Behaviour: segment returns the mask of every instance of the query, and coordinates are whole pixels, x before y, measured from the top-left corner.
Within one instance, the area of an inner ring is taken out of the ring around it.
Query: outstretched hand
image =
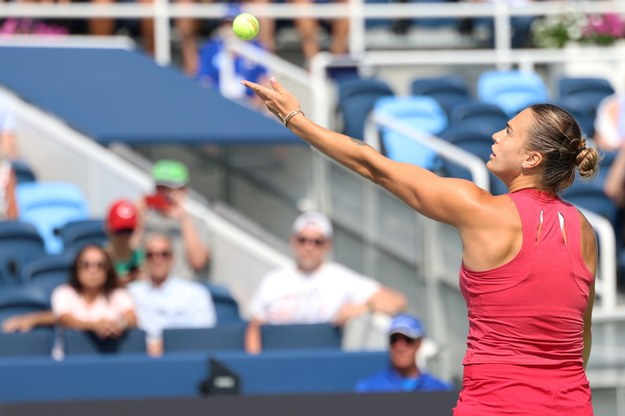
[[[251,89],[262,101],[271,112],[283,122],[286,115],[294,111],[300,109],[300,102],[273,77],[270,78],[271,89],[256,83],[245,80],[241,81],[243,85]]]

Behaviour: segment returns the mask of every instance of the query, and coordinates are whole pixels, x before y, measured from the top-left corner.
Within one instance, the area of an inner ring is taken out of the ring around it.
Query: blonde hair
[[[538,187],[550,193],[556,194],[567,188],[574,182],[577,170],[583,179],[591,179],[598,171],[599,153],[594,149],[586,146],[586,140],[576,120],[566,111],[554,105],[548,104],[536,104],[529,107],[534,116],[534,120],[530,125],[528,131],[528,138],[525,145],[527,150],[540,152],[543,156],[542,171],[542,177]]]

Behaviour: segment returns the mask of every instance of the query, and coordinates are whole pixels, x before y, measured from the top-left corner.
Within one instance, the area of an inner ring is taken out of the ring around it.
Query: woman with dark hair
[[[579,126],[571,115],[556,106],[545,104],[532,105],[510,120],[503,129],[493,134],[492,152],[485,166],[506,184],[509,193],[495,196],[466,180],[440,177],[420,167],[391,160],[360,141],[325,129],[305,117],[296,98],[272,78],[270,88],[244,81],[263,101],[271,112],[290,130],[331,158],[391,192],[420,214],[455,227],[459,232],[463,247],[460,271],[460,287],[467,304],[469,325],[462,389],[454,416],[494,415],[589,416],[593,414],[590,388],[585,372],[591,345],[591,319],[594,297],[594,276],[597,264],[597,245],[593,228],[581,212],[559,198],[558,194],[572,184],[577,171],[585,179],[596,173],[599,156],[595,150],[587,147]]]
[[[99,245],[87,245],[78,252],[73,265],[68,283],[57,287],[52,294],[52,310],[60,326],[85,331],[92,331],[102,338],[120,337],[126,329],[137,327],[137,320],[132,299],[126,289],[120,286],[118,278],[109,256]]]

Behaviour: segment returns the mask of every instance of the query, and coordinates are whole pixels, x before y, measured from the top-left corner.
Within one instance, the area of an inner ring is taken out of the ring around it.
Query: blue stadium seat
[[[50,309],[50,305],[48,296],[38,289],[29,287],[9,287],[0,289],[0,324],[8,317],[34,312],[46,311]]]
[[[531,72],[512,70],[507,71],[501,70],[492,70],[484,72],[479,76],[477,84],[477,93],[479,101],[498,105],[505,111],[509,118],[513,117],[519,112],[532,104],[540,103],[548,101],[549,97],[548,91],[542,79],[538,74]]]
[[[388,362],[388,355],[387,351],[351,352],[345,352],[340,350],[318,349],[304,350],[287,351],[268,351],[258,355],[230,352],[216,353],[213,357],[241,378],[242,382],[242,393],[248,395],[303,393],[342,393],[353,392],[356,382],[360,379],[375,373],[385,368]]]
[[[592,137],[594,134],[594,121],[596,113],[596,108],[586,108],[586,105],[579,102],[579,98],[575,97],[569,97],[571,98],[554,101],[553,104],[568,112],[572,116],[573,116],[578,123],[585,137]]]
[[[222,324],[212,328],[183,328],[167,329],[163,331],[164,347],[165,353],[184,352],[188,352],[192,351],[201,352],[208,352],[228,350],[244,351],[244,335],[246,327],[246,322]]]
[[[449,128],[440,135],[441,138],[446,140],[458,147],[478,157],[485,163],[488,161],[492,152],[491,146],[493,145],[491,128],[473,120],[469,120],[464,122],[458,122]],[[464,168],[450,161],[444,160],[442,169],[447,176],[465,179],[472,180],[470,172]],[[507,187],[496,177],[491,172],[490,177],[490,190],[492,194],[497,195],[503,194],[507,192]]]
[[[575,181],[572,186],[563,191],[561,197],[565,200],[575,205],[596,213],[606,218],[616,227],[617,221],[618,209],[614,201],[605,194],[603,190],[603,176],[597,176],[590,180],[584,180],[578,177]]]
[[[105,228],[104,220],[100,219],[86,219],[84,220],[70,221],[59,228],[58,234],[63,242],[63,247],[64,251],[72,252],[76,252],[85,245],[90,244],[94,244],[102,246],[107,242],[108,238]]]
[[[47,253],[56,254],[62,252],[63,244],[57,233],[59,228],[69,221],[87,218],[89,211],[86,199],[79,187],[71,183],[61,182],[33,182],[18,185],[16,192],[20,220],[34,224],[44,241]]]
[[[0,357],[21,357],[26,356],[30,357],[35,356],[50,356],[55,338],[55,332],[53,328],[48,328],[40,327],[24,333],[4,333],[0,332]]]
[[[508,115],[503,110],[499,105],[474,101],[461,104],[453,109],[450,116],[450,126],[460,122],[475,121],[479,124],[486,124],[493,127],[493,133],[504,128],[509,119]]]
[[[35,182],[37,179],[35,174],[30,167],[25,161],[21,160],[15,160],[11,162],[16,178],[18,184],[31,182]]]
[[[390,87],[384,81],[374,78],[353,78],[342,81],[337,84],[338,92],[338,104],[343,120],[343,133],[351,137],[359,139],[363,139],[365,122],[377,99],[386,96],[393,96],[394,94]]]
[[[73,262],[73,258],[65,255],[49,255],[33,260],[25,264],[22,271],[23,280],[25,284],[41,289],[44,293],[51,294],[55,287],[68,282]]]
[[[67,329],[63,329],[63,343],[66,357],[67,356],[110,354],[146,353],[146,344],[145,339],[146,335],[144,331],[139,329],[133,329],[126,331],[122,337],[118,339],[101,339],[91,332],[78,331]]]
[[[375,102],[375,113],[400,120],[425,135],[437,135],[447,127],[448,119],[443,109],[434,98],[426,96],[412,96],[408,97],[383,97]],[[383,127],[381,133],[382,151],[390,158],[397,161],[411,163],[432,170],[437,169],[440,162],[436,153],[425,145],[420,144],[404,135]]]
[[[21,271],[23,264],[29,261],[45,255],[44,242],[35,227],[31,224],[18,221],[0,221],[0,267],[1,285],[13,285],[21,283]]]
[[[575,96],[576,97],[580,97],[594,103],[595,107],[604,98],[615,93],[614,89],[608,80],[604,78],[594,77],[567,77],[565,76],[560,79],[558,83],[558,99],[564,99]]]
[[[473,101],[467,85],[464,79],[456,75],[447,75],[438,77],[419,78],[412,81],[411,86],[411,95],[423,95],[432,97],[441,105],[449,117],[454,109],[458,106]]]
[[[218,284],[204,283],[211,295],[215,308],[218,325],[241,322],[242,320],[240,315],[238,302],[233,297],[227,288]]]
[[[261,328],[261,338],[264,351],[271,350],[326,348],[335,348],[340,349],[342,338],[342,332],[340,328],[329,324],[292,324],[290,325],[263,325]]]

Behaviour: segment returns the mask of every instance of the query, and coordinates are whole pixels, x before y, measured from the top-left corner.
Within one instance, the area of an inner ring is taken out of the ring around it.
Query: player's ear
[[[533,151],[526,154],[525,158],[522,163],[522,167],[525,169],[532,169],[537,167],[541,164],[543,160],[543,156],[540,152]]]

